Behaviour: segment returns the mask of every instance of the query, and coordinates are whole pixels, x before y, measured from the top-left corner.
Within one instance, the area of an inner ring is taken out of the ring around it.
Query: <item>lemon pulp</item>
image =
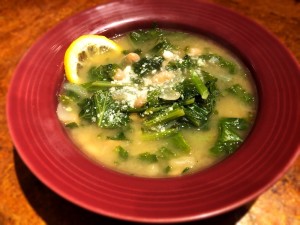
[[[105,58],[110,54],[121,54],[122,50],[120,46],[115,42],[103,36],[97,35],[89,34],[87,35],[83,35],[78,38],[72,42],[65,52],[64,61],[65,74],[67,79],[69,82],[79,84],[83,82],[83,81],[79,74],[79,70],[83,67],[84,63],[85,63],[95,57],[101,57]]]

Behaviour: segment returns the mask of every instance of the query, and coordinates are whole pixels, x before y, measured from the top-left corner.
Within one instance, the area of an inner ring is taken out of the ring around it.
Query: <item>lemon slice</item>
[[[78,74],[78,72],[83,66],[86,61],[97,55],[105,57],[109,54],[113,53],[116,54],[121,54],[122,50],[118,44],[104,36],[89,34],[87,35],[83,35],[78,38],[72,42],[68,48],[65,53],[64,59],[65,75],[69,82],[78,84],[82,82],[81,78]]]

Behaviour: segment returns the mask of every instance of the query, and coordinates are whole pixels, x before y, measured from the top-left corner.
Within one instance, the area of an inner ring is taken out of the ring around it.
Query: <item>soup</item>
[[[69,136],[82,152],[93,160],[108,168],[131,175],[149,177],[160,177],[179,176],[202,170],[217,163],[236,151],[245,139],[253,124],[256,111],[256,93],[250,73],[244,65],[234,56],[221,46],[206,38],[188,33],[153,28],[149,30],[136,30],[117,37],[113,40],[122,50],[122,54],[114,54],[108,51],[103,55],[103,51],[83,60],[84,64],[78,67],[79,84],[65,81],[58,97],[59,104],[57,110],[58,117],[63,124]]]

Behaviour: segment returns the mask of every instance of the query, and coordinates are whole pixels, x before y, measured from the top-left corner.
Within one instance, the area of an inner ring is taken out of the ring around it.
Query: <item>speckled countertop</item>
[[[67,0],[1,0],[0,9],[0,127],[0,225],[40,225],[44,224],[55,225],[79,225],[128,223],[97,215],[76,206],[63,199],[54,193],[39,181],[28,169],[17,154],[9,134],[5,115],[6,95],[10,80],[19,61],[28,48],[43,34],[49,29],[53,27],[63,19],[75,13],[99,4],[107,2],[103,0],[79,0],[75,1]],[[198,221],[190,224],[223,224],[254,225],[300,225],[300,159],[299,157],[286,174],[273,186],[254,201],[234,211],[218,217],[203,221]],[[210,0],[231,9],[252,19],[273,33],[291,52],[300,63],[300,1],[290,0]]]

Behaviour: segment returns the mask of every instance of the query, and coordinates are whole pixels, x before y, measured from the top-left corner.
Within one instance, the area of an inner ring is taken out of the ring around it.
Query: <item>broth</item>
[[[155,28],[151,30],[138,30],[125,34],[114,39],[116,43],[126,50],[122,56],[109,55],[105,58],[101,55],[91,58],[80,71],[83,83],[79,89],[84,89],[84,97],[75,98],[71,101],[64,101],[70,95],[79,94],[76,85],[65,82],[62,91],[59,96],[58,116],[64,125],[69,136],[84,154],[103,165],[120,172],[136,176],[153,177],[159,177],[178,176],[202,170],[211,166],[235,152],[245,139],[253,124],[256,112],[256,91],[249,71],[239,60],[228,51],[212,41],[200,36],[176,31],[171,31]],[[87,108],[88,104],[102,105],[104,98],[111,99],[114,103],[106,102],[107,105],[116,103],[117,111],[109,111],[109,115],[103,114],[103,124],[99,122],[99,108],[93,116],[89,115],[94,108]],[[106,69],[99,65],[111,65],[112,75],[108,81],[113,87],[99,88],[99,79],[91,76],[92,70],[96,71]],[[93,103],[92,98],[98,103]]]

